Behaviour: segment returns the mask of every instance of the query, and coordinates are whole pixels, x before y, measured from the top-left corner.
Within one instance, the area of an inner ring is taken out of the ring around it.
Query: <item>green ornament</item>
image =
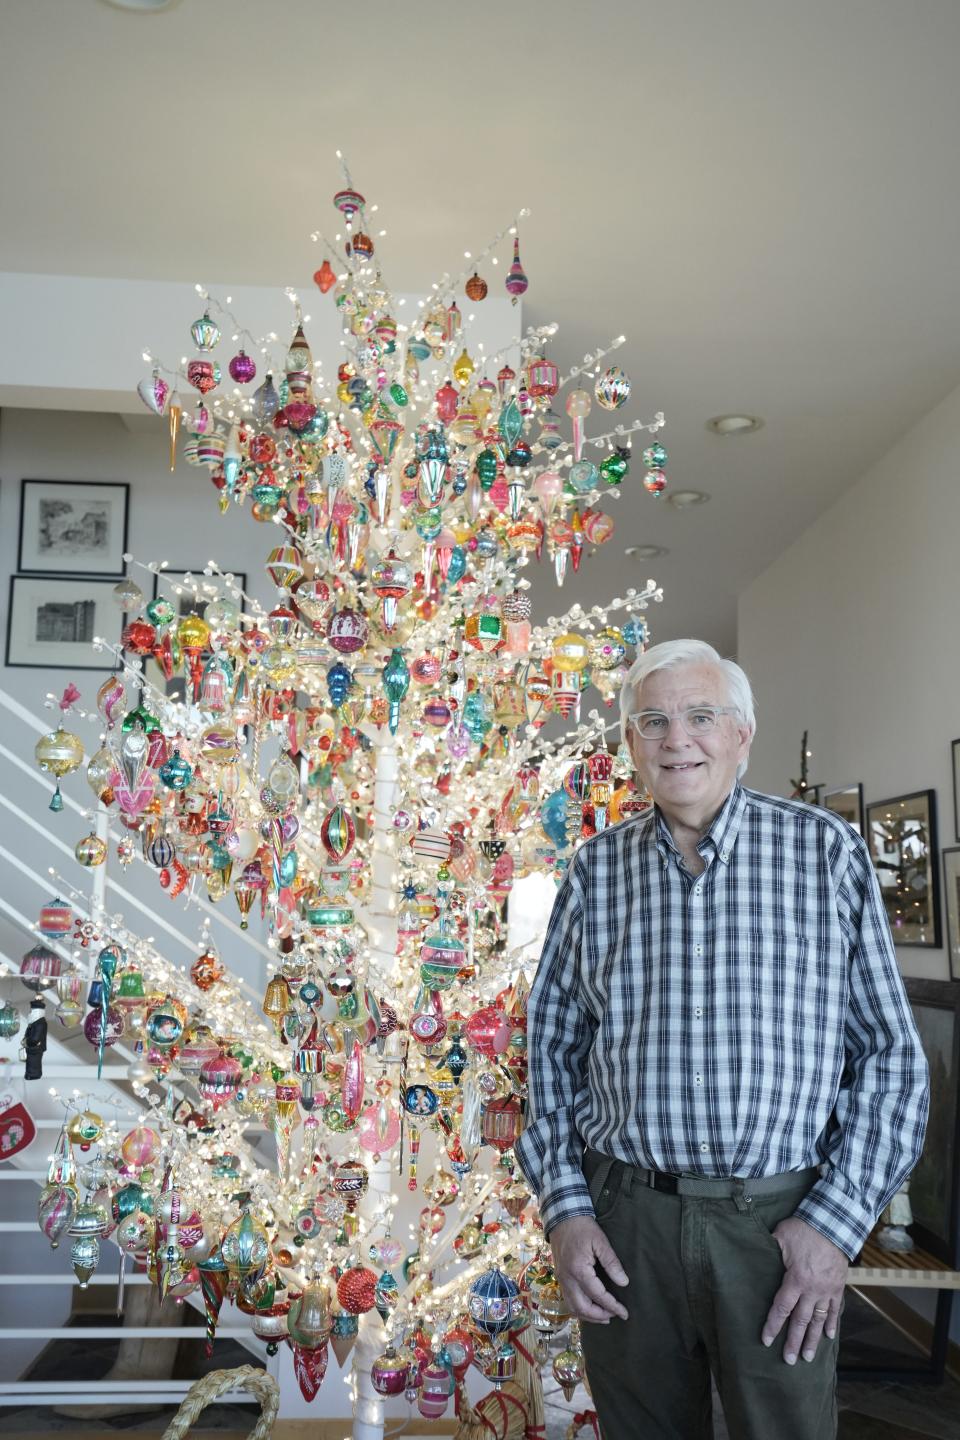
[[[480,481],[481,487],[484,491],[489,491],[496,479],[498,465],[496,453],[492,449],[486,448],[478,455],[476,463],[476,471]]]
[[[122,733],[128,733],[138,726],[142,727],[145,733],[151,733],[161,729],[158,718],[146,709],[143,705],[139,704],[124,717],[121,726]]]
[[[345,1133],[355,1128],[357,1122],[349,1117],[344,1110],[339,1097],[333,1097],[323,1108],[323,1116],[325,1124],[334,1133]]]
[[[176,609],[169,600],[162,598],[156,598],[146,605],[146,615],[149,621],[156,627],[162,628],[171,624],[177,617]]]
[[[398,382],[394,382],[389,389],[390,396],[394,404],[401,408],[405,407],[408,403],[408,396],[406,391],[402,385]]]
[[[604,459],[599,466],[599,473],[607,483],[612,486],[620,484],[628,472],[629,467],[626,460],[618,454],[612,454]]]
[[[511,398],[501,411],[498,426],[499,433],[505,442],[508,450],[512,449],[522,433],[523,425],[523,418],[516,400]]]

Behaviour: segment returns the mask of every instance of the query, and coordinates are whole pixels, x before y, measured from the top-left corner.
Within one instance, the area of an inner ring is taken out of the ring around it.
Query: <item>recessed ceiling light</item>
[[[654,544],[645,544],[626,547],[625,554],[629,557],[644,560],[658,558],[669,554],[669,548]]]
[[[105,2],[113,7],[133,12],[146,13],[158,12],[170,9],[179,4],[181,0],[105,0]]]
[[[706,423],[706,428],[722,436],[741,435],[754,432],[763,427],[764,422],[760,417],[743,414],[724,414],[709,419]]]
[[[668,497],[668,503],[679,510],[707,503],[711,497],[708,493],[695,490],[679,490],[671,493]]]

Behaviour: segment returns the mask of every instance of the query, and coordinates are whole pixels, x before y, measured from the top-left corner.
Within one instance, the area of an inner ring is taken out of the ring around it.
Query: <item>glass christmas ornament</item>
[[[395,628],[399,602],[409,594],[413,584],[413,576],[410,567],[391,549],[386,556],[373,566],[370,577],[372,591],[381,599],[384,629],[389,633]]]
[[[224,1234],[220,1248],[223,1259],[232,1277],[245,1282],[262,1275],[269,1257],[269,1238],[262,1224],[252,1216],[248,1208],[244,1207],[240,1217],[232,1222]]]
[[[139,609],[143,603],[143,593],[139,586],[130,577],[126,577],[113,588],[112,595],[115,602],[124,613]]]
[[[244,1072],[242,1065],[236,1058],[218,1051],[217,1055],[204,1059],[199,1070],[198,1088],[202,1096],[210,1102],[216,1111],[235,1097],[243,1081]]]
[[[667,452],[664,446],[659,442],[655,442],[643,450],[641,459],[646,469],[663,469],[667,461]]]
[[[607,543],[614,533],[615,527],[613,519],[602,511],[588,509],[583,512],[582,519],[582,530],[583,538],[591,544],[597,546]]]
[[[194,359],[187,364],[186,376],[188,383],[196,389],[202,395],[209,393],[219,385],[221,378],[221,370],[219,364],[210,361]]]
[[[531,397],[535,399],[544,398],[552,398],[557,392],[559,388],[559,371],[557,366],[542,356],[529,361],[527,368],[527,388]]]
[[[256,372],[256,365],[253,359],[242,349],[229,361],[228,369],[231,377],[237,384],[245,384],[255,378]]]
[[[205,993],[224,977],[224,968],[216,952],[209,948],[203,951],[192,964],[190,972],[191,980],[200,991]]]
[[[170,393],[170,387],[167,381],[163,379],[158,370],[155,369],[150,378],[140,381],[137,387],[137,392],[142,401],[151,412],[160,415],[164,413]]]
[[[78,862],[86,868],[95,868],[104,863],[107,856],[107,847],[105,842],[93,833],[84,837],[76,844],[74,853]]]
[[[568,473],[568,483],[572,491],[578,495],[586,494],[596,486],[599,480],[599,472],[592,462],[588,460],[582,459],[572,465]]]
[[[629,467],[626,458],[618,452],[604,458],[598,467],[600,476],[611,486],[616,486],[620,484],[628,472]]]
[[[215,321],[211,318],[209,310],[206,310],[202,316],[191,325],[191,335],[198,349],[208,351],[214,349],[221,337],[221,332]]]
[[[552,657],[555,670],[581,673],[587,664],[589,659],[589,644],[583,637],[573,632],[567,632],[556,637],[552,643]]]
[[[359,611],[348,607],[337,611],[331,618],[328,629],[328,639],[332,648],[341,654],[347,655],[356,653],[366,645],[369,629],[365,616]]]
[[[597,401],[604,409],[611,411],[621,408],[629,399],[631,387],[630,379],[621,367],[615,365],[606,369],[596,380],[594,391]]]
[[[495,1265],[471,1283],[468,1294],[468,1312],[475,1325],[489,1336],[494,1337],[507,1330],[523,1311],[523,1303],[516,1283]]]
[[[418,1411],[427,1419],[437,1419],[445,1413],[454,1387],[454,1377],[446,1367],[433,1360],[422,1368],[420,1376],[420,1390],[417,1402]]]
[[[643,478],[643,484],[647,492],[655,496],[661,494],[666,486],[667,478],[663,470],[658,468],[653,468],[646,471]]]
[[[84,752],[82,740],[60,726],[55,730],[42,737],[35,746],[35,757],[39,768],[52,774],[57,778],[57,785],[49,807],[56,812],[62,809],[59,781],[78,767],[83,760]]]
[[[325,258],[318,270],[314,272],[313,280],[324,295],[335,285],[337,277],[330,264],[330,260]]]
[[[30,948],[23,957],[20,964],[20,979],[26,988],[36,993],[50,985],[60,976],[62,968],[61,956],[41,943]]]
[[[465,295],[476,304],[486,298],[488,291],[487,282],[475,271],[465,284]]]
[[[410,674],[401,649],[398,647],[393,649],[389,658],[383,669],[382,676],[383,689],[389,705],[389,726],[391,734],[395,734],[399,725],[400,707],[409,687],[410,681]]]
[[[420,949],[420,964],[419,971],[421,980],[428,989],[440,991],[449,989],[455,982],[466,961],[464,945],[457,939],[442,929],[426,937]]]
[[[505,280],[505,287],[513,305],[517,303],[521,295],[525,293],[528,287],[528,279],[522,268],[519,253],[519,238],[515,237],[514,242],[513,260]]]

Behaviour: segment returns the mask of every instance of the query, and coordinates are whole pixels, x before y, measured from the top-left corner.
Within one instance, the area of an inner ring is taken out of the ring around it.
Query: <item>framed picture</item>
[[[203,615],[206,605],[214,600],[222,598],[231,599],[243,610],[243,593],[246,588],[246,572],[208,575],[202,570],[184,570],[167,568],[154,574],[153,598],[166,598],[176,607],[179,617],[183,618],[193,612]],[[186,679],[181,668],[168,682],[157,660],[147,659],[144,668],[144,678],[168,698],[181,701],[185,699]]]
[[[864,831],[864,815],[863,788],[861,783],[826,791],[822,803],[824,807],[833,811],[846,821],[863,837]]]
[[[952,741],[952,764],[954,807],[955,839],[960,842],[960,738]]]
[[[960,1106],[958,1102],[958,1081],[960,1077],[960,986],[944,981],[909,978],[904,982],[930,1069],[930,1111],[923,1154],[911,1177],[909,1195],[914,1217],[911,1233],[921,1246],[954,1268],[957,1263],[957,1238],[960,1209],[958,1190],[958,1163],[960,1159]]]
[[[129,485],[125,483],[93,483],[26,479],[22,480],[18,563],[21,572],[112,576],[118,579],[126,573],[126,562]]]
[[[953,847],[942,851],[947,925],[947,945],[949,956],[951,978],[960,982],[960,847]]]
[[[16,667],[61,668],[111,671],[116,667],[114,657],[108,652],[99,653],[92,645],[94,637],[101,636],[118,644],[122,625],[122,616],[113,597],[116,580],[84,577],[24,576],[14,575],[10,581],[5,664]]]
[[[938,948],[941,944],[936,823],[936,799],[934,790],[926,790],[873,803],[867,807],[867,842],[878,877],[895,945]]]

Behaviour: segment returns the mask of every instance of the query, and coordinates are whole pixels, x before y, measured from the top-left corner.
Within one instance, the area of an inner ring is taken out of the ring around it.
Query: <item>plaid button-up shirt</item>
[[[928,1105],[928,1070],[899,973],[875,872],[862,839],[832,813],[736,786],[697,848],[706,868],[696,877],[685,869],[668,827],[655,808],[595,836],[577,851],[557,895],[529,1004],[530,1114],[516,1149],[523,1170],[537,1192],[546,1231],[569,1217],[594,1214],[581,1166],[584,1145],[624,1162],[676,1175],[757,1178],[823,1164],[822,1174],[796,1213],[854,1258],[878,1217],[920,1156]]]

